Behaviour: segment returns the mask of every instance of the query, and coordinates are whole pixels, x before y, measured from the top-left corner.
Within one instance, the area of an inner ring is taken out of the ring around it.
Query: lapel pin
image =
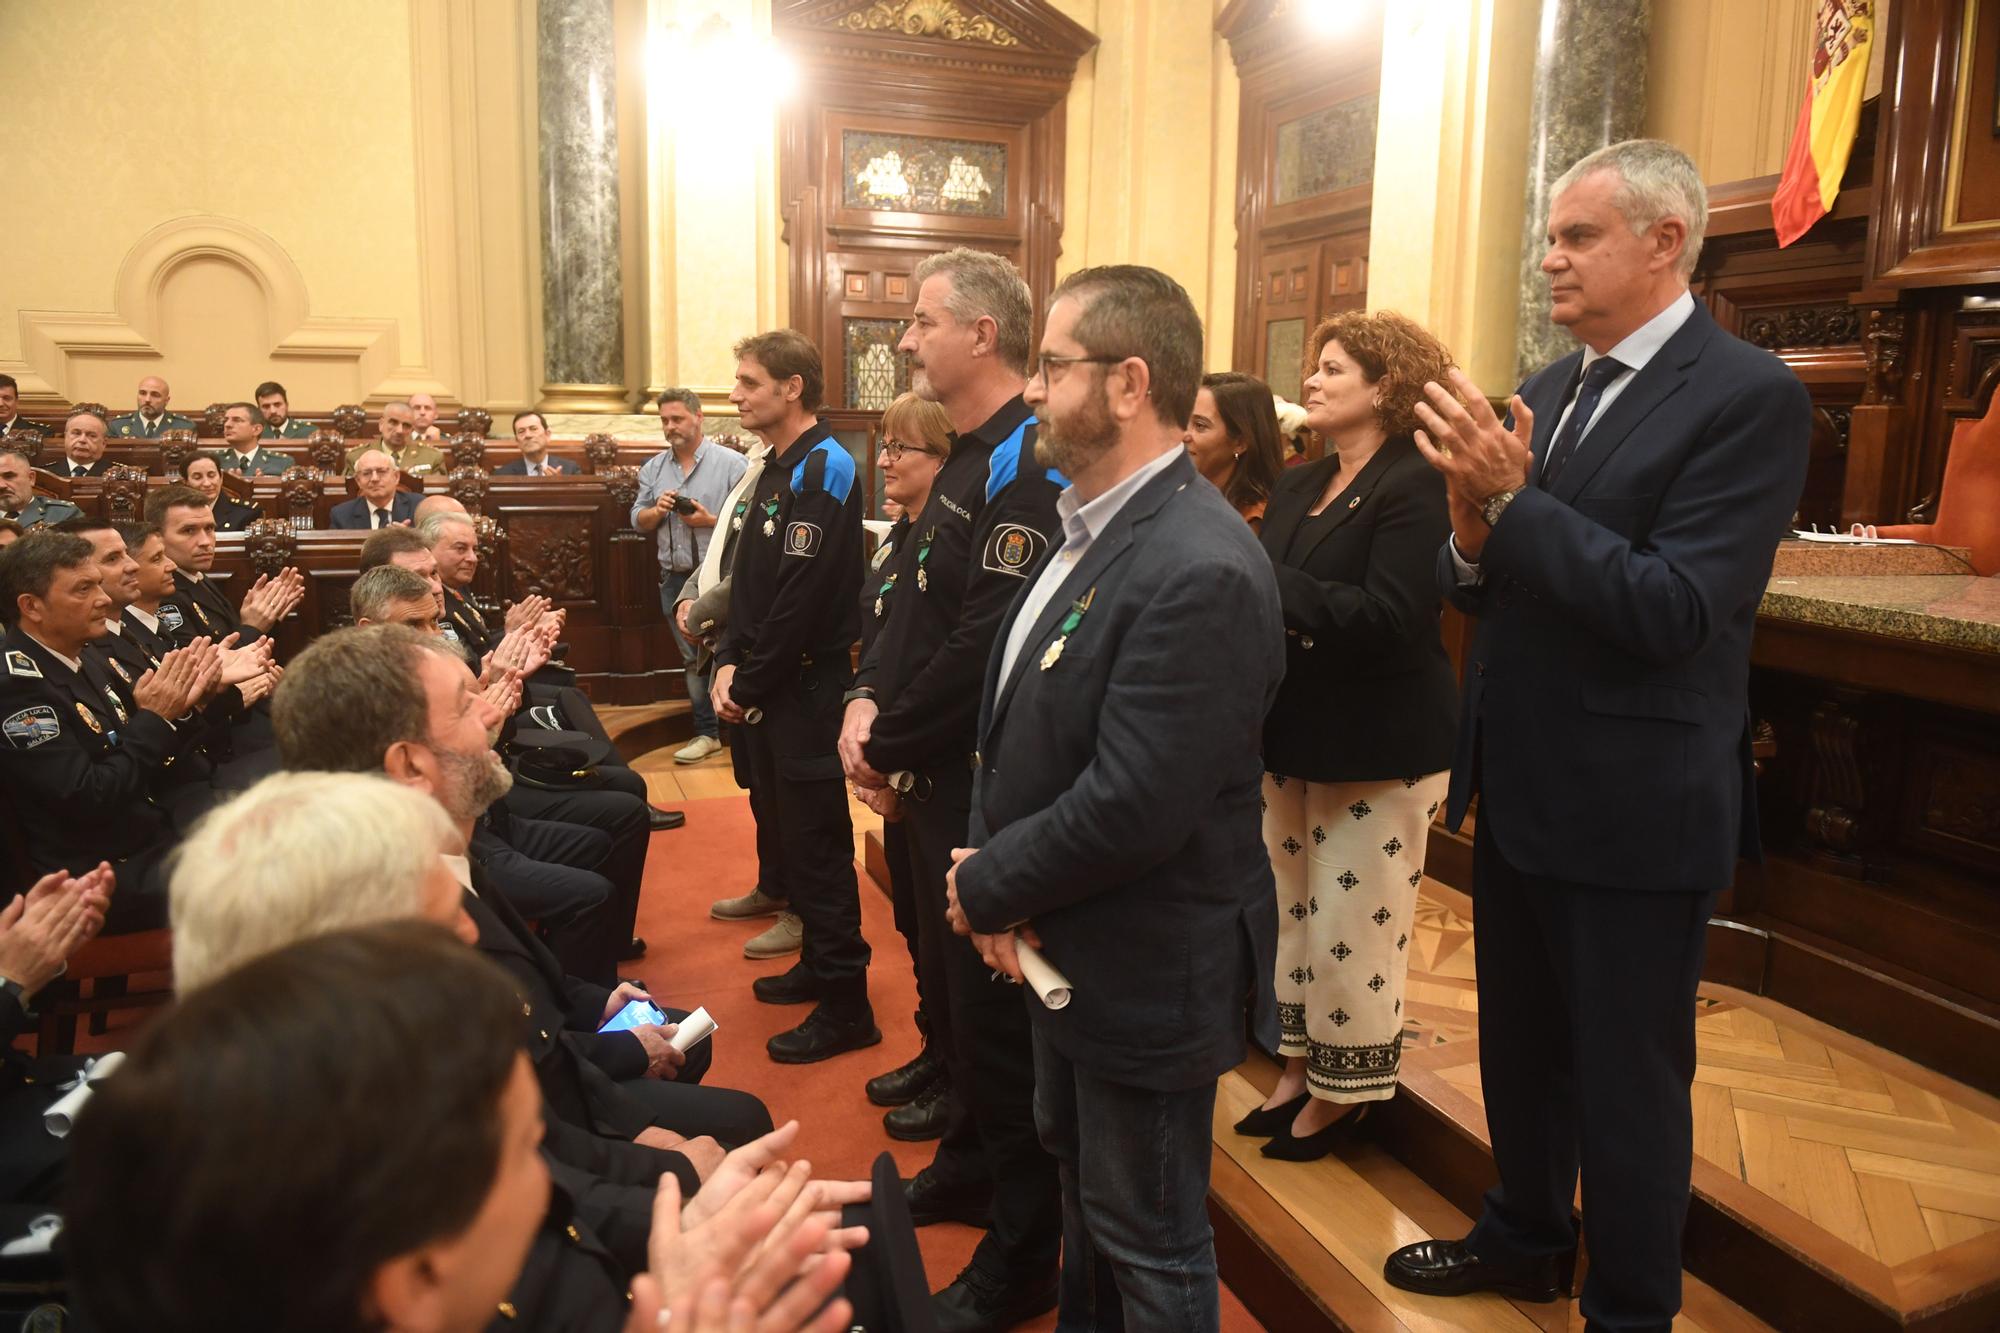
[[[1352,497],[1348,506],[1350,510],[1357,508],[1361,502],[1361,497],[1358,495]]]

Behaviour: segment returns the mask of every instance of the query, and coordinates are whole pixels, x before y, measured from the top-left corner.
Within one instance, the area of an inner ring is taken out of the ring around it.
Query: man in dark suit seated
[[[218,639],[235,632],[244,646],[266,633],[292,612],[303,598],[304,576],[294,567],[286,567],[275,579],[261,574],[243,595],[239,607],[210,575],[215,555],[215,520],[206,497],[189,486],[171,485],[148,492],[143,518],[160,529],[166,553],[175,570],[175,592],[160,603],[159,618],[168,636],[177,643],[204,636]]]
[[[1591,1258],[1580,1307],[1591,1328],[1667,1331],[1681,1302],[1680,1246],[1690,1180],[1696,997],[1707,921],[1740,856],[1759,856],[1747,699],[1749,653],[1755,612],[1804,481],[1811,418],[1806,389],[1779,360],[1723,332],[1687,290],[1707,221],[1707,192],[1693,162],[1669,144],[1635,139],[1591,153],[1555,183],[1547,229],[1552,313],[1584,346],[1525,381],[1502,422],[1467,376],[1430,389],[1418,443],[1448,482],[1454,532],[1437,559],[1445,594],[1476,622],[1446,821],[1455,830],[1477,792],[1474,886],[1482,1086],[1500,1183],[1468,1238],[1408,1245],[1387,1260],[1390,1282],[1440,1296],[1492,1289],[1539,1301],[1559,1295],[1580,1165]]]
[[[358,496],[333,507],[330,513],[330,528],[349,530],[362,530],[386,527],[392,523],[408,523],[413,521],[421,496],[398,489],[399,470],[393,457],[385,451],[368,448],[356,460],[354,474]]]
[[[106,422],[92,411],[72,411],[64,421],[63,434],[64,458],[51,468],[59,474],[75,478],[102,476],[109,464],[105,458]]]
[[[260,507],[239,501],[223,492],[221,466],[215,454],[203,452],[192,457],[185,466],[184,475],[188,485],[209,498],[218,531],[243,531],[251,523],[265,517]]]
[[[135,411],[113,417],[108,424],[108,435],[113,438],[157,439],[169,430],[195,429],[195,422],[185,415],[169,411],[170,390],[166,381],[158,376],[145,376],[139,382],[137,388],[137,406]]]
[[[521,450],[521,458],[507,463],[496,469],[496,475],[574,475],[581,470],[570,460],[548,454],[550,438],[546,420],[540,412],[529,410],[515,416],[512,425],[514,437]]]
[[[1059,1325],[1196,1332],[1219,1328],[1219,1287],[1207,1201],[1216,1079],[1243,1058],[1247,1029],[1275,1047],[1276,891],[1260,828],[1261,728],[1284,667],[1282,621],[1271,563],[1236,510],[1197,474],[1180,442],[1201,378],[1202,326],[1187,293],[1167,275],[1136,265],[1081,270],[1056,288],[1025,397],[1041,422],[1034,459],[1071,479],[1056,504],[1063,531],[1003,620],[986,677],[969,839],[948,877],[951,922],[994,967],[1020,979],[1017,938],[1037,947],[1076,984],[1071,1004],[1054,1011],[1033,1000],[1036,1126],[1059,1165],[1064,1205]]]

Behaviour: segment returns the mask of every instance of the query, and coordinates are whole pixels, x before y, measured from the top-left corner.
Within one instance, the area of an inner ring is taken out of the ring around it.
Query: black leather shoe
[[[941,1182],[930,1167],[924,1167],[904,1185],[904,1191],[914,1226],[920,1227],[944,1221],[955,1221],[983,1229],[991,1227],[991,1189],[983,1185],[948,1184]]]
[[[949,1082],[941,1080],[929,1086],[915,1101],[887,1112],[883,1118],[885,1130],[891,1138],[905,1142],[919,1142],[939,1139],[944,1135],[958,1106]]]
[[[1427,1295],[1452,1296],[1491,1291],[1526,1301],[1543,1302],[1557,1299],[1563,1293],[1557,1255],[1492,1265],[1479,1259],[1459,1240],[1429,1240],[1399,1248],[1385,1261],[1384,1276],[1389,1283],[1405,1290]]]
[[[644,956],[647,950],[647,943],[643,937],[633,936],[627,945],[618,952],[616,961],[623,962],[635,960]]]
[[[887,1108],[904,1106],[918,1099],[935,1084],[947,1077],[943,1064],[926,1046],[912,1060],[893,1070],[869,1080],[865,1087],[865,1093],[870,1103]]]
[[[783,973],[755,978],[752,988],[755,998],[767,1004],[798,1004],[815,1002],[821,998],[821,986],[801,961]]]
[[[1302,1092],[1295,1098],[1276,1107],[1253,1109],[1235,1124],[1234,1131],[1244,1136],[1269,1137],[1286,1131],[1298,1113],[1308,1101],[1310,1094]]]
[[[1329,1154],[1336,1144],[1354,1134],[1367,1114],[1372,1103],[1364,1103],[1313,1133],[1302,1138],[1293,1136],[1288,1122],[1260,1151],[1262,1155],[1270,1159],[1303,1162],[1315,1161]]]
[[[1052,1272],[1035,1281],[995,1277],[969,1266],[944,1290],[933,1295],[932,1302],[938,1333],[1002,1333],[1055,1309],[1058,1297],[1057,1273]]]
[[[869,1010],[864,1008],[849,1014],[836,1013],[827,1003],[820,1003],[799,1027],[776,1035],[767,1041],[767,1051],[774,1061],[791,1064],[813,1063],[847,1052],[879,1044],[882,1038]]]
[[[649,804],[648,808],[649,824],[649,831],[657,832],[677,829],[683,826],[687,820],[683,811],[665,810]]]

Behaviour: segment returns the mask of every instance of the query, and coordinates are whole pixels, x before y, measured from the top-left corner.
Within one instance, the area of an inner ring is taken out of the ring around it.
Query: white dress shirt
[[[1078,500],[1073,484],[1059,495],[1056,505],[1063,531],[1063,543],[1050,558],[1022,602],[1008,636],[999,678],[1002,688],[1011,677],[1017,658],[1041,613],[1118,511],[1147,483],[1185,453],[1184,446],[1176,445],[1087,503]]]
[[[1690,292],[1684,290],[1677,299],[1604,354],[1585,347],[1576,385],[1581,388],[1583,372],[1604,355],[1612,356],[1626,368],[1603,389],[1595,411],[1586,423],[1577,448],[1618,397],[1691,316],[1696,305]],[[1447,539],[1460,586],[1476,585],[1484,579],[1477,563],[1465,559],[1459,552],[1454,536]],[[1572,388],[1571,395],[1548,438],[1552,442],[1558,438],[1575,407],[1577,390]],[[1538,470],[1543,460],[1533,459],[1530,467]]]

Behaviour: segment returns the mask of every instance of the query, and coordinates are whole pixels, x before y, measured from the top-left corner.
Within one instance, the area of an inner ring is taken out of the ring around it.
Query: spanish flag
[[[1862,103],[1875,22],[1874,0],[1817,0],[1815,23],[1815,45],[1807,94],[1772,207],[1774,228],[1781,249],[1799,238],[1833,207],[1855,136]]]

